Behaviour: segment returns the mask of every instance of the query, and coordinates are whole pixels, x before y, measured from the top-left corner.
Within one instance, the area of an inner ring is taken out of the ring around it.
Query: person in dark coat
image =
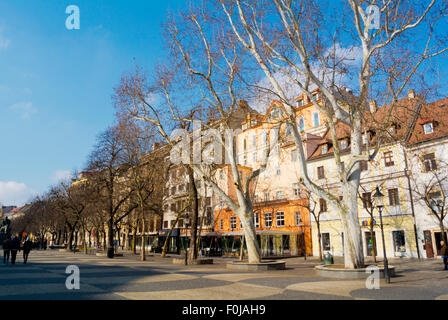
[[[10,244],[11,254],[11,264],[15,264],[17,253],[20,249],[20,242],[18,238],[16,236],[15,238],[11,240]]]
[[[23,245],[23,256],[24,264],[26,264],[28,259],[29,254],[32,249],[33,244],[29,238],[27,238]]]
[[[444,241],[442,241],[440,242],[441,246],[441,255],[443,259],[444,265],[444,270],[448,270],[448,249]]]
[[[3,243],[4,262],[4,264],[8,264],[9,262],[11,250],[10,249],[10,244],[11,240],[9,236]]]

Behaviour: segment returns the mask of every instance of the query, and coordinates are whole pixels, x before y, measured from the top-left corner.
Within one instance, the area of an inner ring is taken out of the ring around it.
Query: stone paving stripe
[[[153,292],[113,292],[128,299],[139,300],[233,300],[256,299],[265,296],[278,294],[283,291],[280,289],[260,286],[239,283],[209,288],[203,288],[184,290],[176,290]]]

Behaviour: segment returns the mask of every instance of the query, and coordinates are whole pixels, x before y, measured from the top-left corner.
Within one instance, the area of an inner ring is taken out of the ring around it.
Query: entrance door
[[[436,232],[434,233],[436,244],[437,254],[438,256],[442,253],[439,252],[441,252],[441,248],[440,241],[443,241],[442,233],[440,232]],[[446,233],[445,231],[445,235],[446,237]]]
[[[432,258],[434,257],[434,253],[433,248],[431,236],[431,231],[427,230],[425,231],[424,232],[424,243],[425,243],[424,247],[426,251],[427,258]]]
[[[366,231],[368,232],[365,232],[365,237],[367,252],[367,256],[373,256],[373,250],[374,246],[377,247],[376,244],[376,235],[374,231],[373,234],[373,238],[372,240],[370,231]]]

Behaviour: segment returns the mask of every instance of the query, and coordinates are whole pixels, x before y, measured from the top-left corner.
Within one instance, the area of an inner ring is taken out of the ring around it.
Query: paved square
[[[380,290],[367,290],[364,280],[352,280],[346,281],[322,278],[316,275],[313,268],[317,261],[313,259],[294,258],[286,259],[288,270],[257,273],[226,270],[225,265],[230,259],[216,258],[214,265],[182,266],[171,264],[171,259],[158,256],[150,256],[146,262],[138,261],[138,257],[129,254],[112,259],[79,253],[68,253],[49,250],[31,252],[28,265],[23,264],[20,254],[16,265],[0,265],[0,299],[49,299],[54,300],[77,299],[121,299],[166,300],[211,300],[277,299],[292,300],[347,299],[378,299],[382,300],[399,299],[448,299],[448,272],[443,272],[440,260],[428,260],[422,261],[412,260],[392,261],[397,267],[397,277],[392,278],[392,284],[387,284],[382,280]],[[67,290],[65,283],[68,276],[65,272],[67,265],[77,265],[80,270],[80,290]]]

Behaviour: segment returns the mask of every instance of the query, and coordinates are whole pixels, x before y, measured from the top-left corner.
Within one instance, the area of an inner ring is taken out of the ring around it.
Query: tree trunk
[[[137,230],[137,226],[134,224],[132,227],[132,233],[133,231],[132,240],[132,253],[135,254],[136,254],[136,244]]]
[[[141,261],[145,261],[146,260],[145,245],[145,220],[143,216],[142,220],[142,228],[141,245]],[[143,215],[143,213],[141,214]]]
[[[240,255],[239,259],[241,262],[244,258],[244,248],[245,238],[243,233],[240,249]]]
[[[260,263],[261,259],[261,255],[257,240],[256,239],[256,233],[254,223],[252,218],[253,214],[252,211],[244,213],[241,213],[238,215],[243,226],[244,232],[244,240],[246,244],[248,259],[248,263]]]
[[[370,232],[370,236],[372,243],[372,254],[373,260],[376,264],[377,261],[376,256],[376,239],[374,239],[374,233],[373,226],[374,228],[373,219],[372,217],[371,221]]]
[[[88,252],[86,237],[86,232],[85,227],[82,228],[83,234],[83,242],[84,252],[87,256]]]
[[[191,189],[191,193],[190,193],[192,201],[192,207],[193,215],[191,218],[192,223],[191,224],[191,231],[190,229],[191,237],[189,255],[188,260],[192,261],[197,259],[198,252],[197,235],[198,226],[199,212],[199,197],[198,192],[194,178],[194,173],[191,167],[187,167],[188,172],[190,181]]]
[[[319,257],[319,260],[322,261],[323,261],[322,238],[320,228],[320,221],[317,221],[317,225],[318,239]],[[305,240],[305,233],[304,235],[304,242]]]
[[[110,258],[114,258],[114,229],[113,216],[114,215],[110,214],[108,224],[108,238],[107,245],[108,243],[107,252],[107,257]]]

